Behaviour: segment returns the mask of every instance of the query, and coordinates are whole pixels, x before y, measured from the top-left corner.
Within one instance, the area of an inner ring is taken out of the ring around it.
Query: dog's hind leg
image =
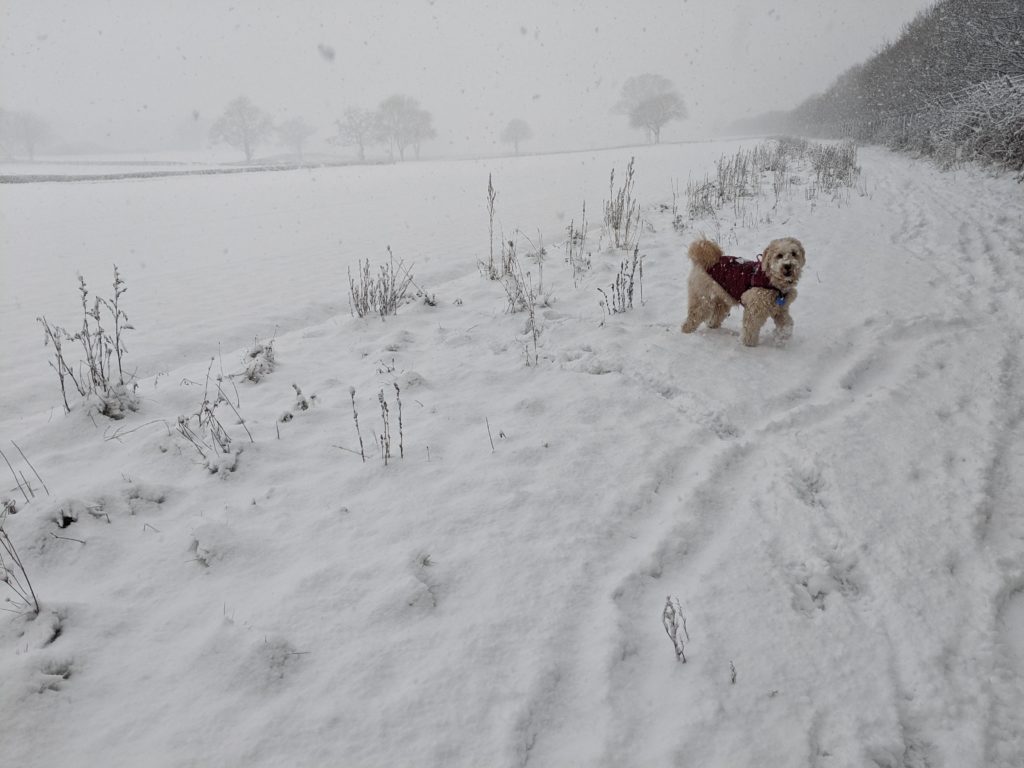
[[[720,299],[712,299],[710,312],[710,316],[707,321],[708,328],[716,329],[720,327],[723,322],[730,312],[730,308],[728,304]]]
[[[710,313],[707,298],[699,295],[691,295],[689,298],[688,313],[686,318],[681,327],[683,333],[693,333],[707,317]]]

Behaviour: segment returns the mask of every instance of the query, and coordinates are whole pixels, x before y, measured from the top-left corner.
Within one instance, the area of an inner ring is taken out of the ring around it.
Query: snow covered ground
[[[772,197],[674,228],[672,187],[702,176],[737,144],[715,143],[532,157],[119,181],[0,185],[0,447],[36,493],[27,504],[8,472],[2,494],[18,504],[5,523],[43,607],[39,617],[0,613],[0,753],[9,766],[872,766],[1012,768],[1024,765],[1024,268],[1024,193],[1011,178],[970,169],[947,173],[880,150],[861,149],[862,180],[835,199],[809,196],[807,178],[776,206]],[[809,256],[789,344],[743,348],[736,311],[720,330],[683,336],[687,244],[700,230],[721,239],[728,252],[750,258],[774,236],[799,236]],[[75,398],[66,416],[37,315],[71,328],[81,322],[75,273],[106,297],[115,262],[127,284],[128,365],[139,377],[140,410],[112,423]],[[611,250],[599,224],[612,167],[619,182],[632,153],[644,219],[643,304],[608,318],[599,302],[626,254]],[[488,259],[487,174],[497,190],[497,229],[546,246],[536,366],[524,313],[508,314],[502,285],[481,276],[477,262]],[[224,404],[217,411],[241,453],[214,474],[174,426],[201,406],[207,373],[238,374],[254,341],[272,339],[277,367],[260,381],[223,379],[254,441]],[[385,321],[350,316],[347,272],[360,258],[383,264],[388,245],[437,305],[411,302]],[[576,287],[562,254],[566,227],[587,202],[593,267]],[[667,595],[679,600],[689,638],[680,664],[661,621]],[[383,428],[378,392],[389,403],[394,457],[386,466],[370,444]],[[402,458],[398,458],[396,383],[402,401]],[[360,460],[351,388],[368,457]]]

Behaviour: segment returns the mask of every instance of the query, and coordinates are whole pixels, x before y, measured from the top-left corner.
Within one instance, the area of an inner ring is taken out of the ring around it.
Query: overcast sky
[[[33,112],[48,120],[62,139],[129,147],[200,137],[233,97],[244,94],[279,119],[298,115],[319,129],[320,140],[334,132],[333,123],[349,105],[372,108],[393,93],[409,94],[433,115],[438,138],[423,149],[430,154],[464,154],[506,149],[497,141],[502,127],[513,117],[525,118],[536,136],[524,150],[615,145],[644,139],[642,133],[628,128],[626,117],[610,113],[627,77],[652,71],[671,79],[686,103],[690,119],[665,127],[662,141],[703,137],[728,120],[792,106],[827,87],[843,70],[866,59],[934,0],[579,0],[275,0],[0,0],[0,107]]]

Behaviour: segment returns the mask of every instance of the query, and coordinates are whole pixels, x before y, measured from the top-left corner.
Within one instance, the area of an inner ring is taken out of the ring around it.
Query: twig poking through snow
[[[2,457],[7,464],[19,490],[21,491],[25,499],[26,504],[30,503],[30,499],[24,487],[15,470],[2,450],[0,450],[0,457]]]
[[[3,528],[4,519],[0,517],[0,583],[5,583],[17,596],[19,602],[34,615],[38,615],[40,611],[40,605],[23,564],[12,542]]]
[[[396,394],[397,410],[399,433],[399,446],[400,458],[404,459],[404,437],[403,430],[402,407],[400,396],[400,389],[398,383],[393,384]]]
[[[11,442],[19,453],[24,461],[26,462],[37,478],[48,496],[50,495],[48,488],[43,480],[32,464],[18,445],[12,440]]]
[[[358,416],[355,404],[355,397],[356,391],[354,387],[350,387],[350,393],[352,405],[354,421],[360,446],[360,455],[364,464],[366,460],[363,441],[359,427]]]

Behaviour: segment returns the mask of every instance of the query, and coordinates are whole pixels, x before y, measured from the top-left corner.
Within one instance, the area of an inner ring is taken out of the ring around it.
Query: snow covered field
[[[1024,764],[1024,197],[1013,179],[973,169],[947,173],[880,150],[860,149],[861,182],[835,199],[808,199],[806,179],[774,208],[771,196],[712,220],[673,225],[673,184],[704,176],[735,142],[501,159],[119,181],[0,185],[0,447],[37,494],[27,504],[4,465],[3,495],[18,504],[5,523],[43,607],[39,617],[0,613],[0,754],[9,766],[747,766],[1017,768]],[[700,231],[720,237],[728,252],[750,258],[774,236],[799,236],[809,256],[789,344],[743,348],[735,310],[722,329],[682,336],[688,244]],[[75,273],[107,297],[115,262],[127,284],[128,366],[139,376],[140,411],[112,423],[76,398],[65,416],[37,315],[70,328],[81,322]],[[212,474],[174,425],[200,407],[207,371],[237,374],[255,339],[273,340],[277,368],[260,381],[224,380],[250,432],[218,410],[240,452],[233,470]],[[477,269],[488,256],[487,174],[498,192],[496,227],[546,245],[536,366],[524,314],[507,314],[505,290]],[[599,230],[612,167],[620,181],[632,153],[643,214],[643,304],[609,318],[599,303],[624,258]],[[350,316],[347,272],[360,258],[383,264],[388,245],[437,304],[409,303],[385,321]],[[593,266],[576,288],[561,245],[586,200]],[[383,427],[378,393],[384,391],[397,444],[395,383],[402,399],[402,450],[386,466],[370,444]],[[689,637],[681,664],[661,622],[667,595],[679,599]],[[368,456],[360,461],[351,388]]]

